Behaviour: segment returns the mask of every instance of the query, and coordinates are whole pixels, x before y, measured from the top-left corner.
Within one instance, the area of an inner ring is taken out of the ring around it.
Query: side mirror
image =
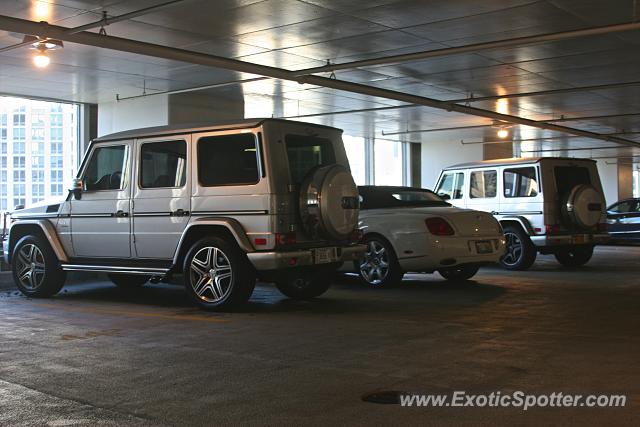
[[[78,178],[74,178],[72,182],[71,188],[68,190],[73,194],[74,198],[78,200],[81,199],[82,195],[83,187],[83,182],[82,180]]]

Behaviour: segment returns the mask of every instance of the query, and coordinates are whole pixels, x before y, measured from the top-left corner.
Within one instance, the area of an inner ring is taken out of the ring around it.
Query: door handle
[[[129,213],[122,210],[118,210],[114,215],[116,217],[128,217]]]
[[[490,212],[492,216],[493,214],[494,216],[499,214],[500,213],[496,211],[492,211]]]
[[[171,216],[187,216],[189,215],[189,211],[186,211],[182,209],[178,209],[176,210],[171,212]]]

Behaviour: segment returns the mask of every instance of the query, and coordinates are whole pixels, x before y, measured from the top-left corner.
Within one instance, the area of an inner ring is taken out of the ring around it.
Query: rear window
[[[336,163],[335,155],[332,142],[327,139],[308,136],[296,135],[287,135],[285,140],[292,182],[295,184],[300,184],[309,171],[317,166],[331,165]]]
[[[239,185],[254,184],[259,181],[259,171],[256,138],[253,133],[213,136],[200,138],[197,148],[198,158],[198,174],[199,182],[204,186]]]
[[[494,170],[486,170],[482,171],[473,171],[470,175],[470,198],[491,198],[496,197],[497,191],[497,172]]]
[[[359,190],[361,202],[361,209],[374,209],[404,207],[423,207],[448,206],[450,205],[437,195],[429,190],[424,190],[407,188],[369,187],[360,187]]]
[[[589,169],[585,167],[571,166],[556,166],[554,171],[555,175],[556,187],[559,194],[565,194],[578,185],[585,184],[590,185],[591,183]]]

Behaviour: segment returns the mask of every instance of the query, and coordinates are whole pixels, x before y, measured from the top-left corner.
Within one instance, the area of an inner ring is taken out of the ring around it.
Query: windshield
[[[300,184],[309,171],[317,166],[324,166],[336,163],[332,142],[328,139],[309,136],[295,135],[287,135],[285,139],[289,163],[289,167],[293,184]]]
[[[361,202],[361,209],[374,209],[404,207],[432,207],[451,206],[437,195],[429,190],[417,189],[398,187],[359,187]]]

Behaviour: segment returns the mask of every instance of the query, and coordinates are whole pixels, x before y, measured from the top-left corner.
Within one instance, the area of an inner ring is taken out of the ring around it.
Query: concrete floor
[[[309,303],[287,300],[269,285],[259,285],[249,305],[241,313],[205,313],[190,306],[179,286],[152,285],[128,296],[105,281],[67,286],[59,296],[48,300],[29,300],[8,289],[0,293],[0,425],[278,425],[301,424],[324,425],[478,425],[513,424],[640,425],[640,248],[599,248],[591,264],[579,271],[562,270],[552,257],[540,257],[532,271],[513,273],[494,268],[483,269],[472,283],[449,285],[434,276],[410,276],[401,288],[385,291],[365,289],[349,278],[337,284],[322,298]],[[407,408],[363,402],[362,395],[379,390],[443,393],[459,390],[475,393],[524,391],[530,393],[623,393],[629,396],[626,409],[553,408],[522,410],[489,408]]]

